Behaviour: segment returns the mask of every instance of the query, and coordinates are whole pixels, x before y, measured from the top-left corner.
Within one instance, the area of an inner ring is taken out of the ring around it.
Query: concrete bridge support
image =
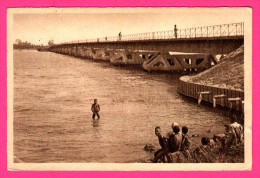
[[[58,53],[63,54],[63,49],[64,48],[60,47],[60,52]]]
[[[110,57],[110,63],[114,64],[131,65],[142,65],[142,63],[146,60],[147,60],[158,52],[154,51],[140,51],[134,50],[136,51],[124,50],[116,50],[114,53],[114,55]]]
[[[92,55],[91,48],[88,48],[84,46],[78,46],[74,52],[76,54],[73,56],[84,58],[92,58]]]
[[[98,49],[94,49],[92,50],[93,54],[93,56],[92,54],[94,60],[96,60],[109,61],[110,55],[110,53],[104,48],[100,48]]]
[[[73,56],[77,56],[77,47],[75,46],[73,46],[71,50],[71,55]]]
[[[62,47],[62,54],[66,54],[66,47]]]
[[[145,61],[142,66],[145,70],[150,71],[194,71],[206,69],[211,67],[213,65],[211,64],[216,64],[217,62],[213,56],[209,54],[186,53],[180,54],[181,53],[176,54],[172,54],[168,53],[170,54],[158,54],[154,56],[150,59]]]
[[[78,57],[85,58],[86,56],[84,54],[84,50],[87,50],[83,47],[85,46],[79,46],[77,51],[78,55]]]
[[[71,57],[72,53],[71,50],[72,52],[72,47],[69,48],[68,46],[67,51],[67,55],[70,55]]]
[[[70,48],[68,47],[66,47],[66,53],[64,54],[69,55],[70,55]]]
[[[61,54],[65,54],[65,47],[62,47],[61,50]]]

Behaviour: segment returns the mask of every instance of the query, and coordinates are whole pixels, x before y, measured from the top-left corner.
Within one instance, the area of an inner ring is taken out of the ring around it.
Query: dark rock
[[[154,151],[155,149],[155,147],[151,144],[146,144],[144,148],[145,151]]]

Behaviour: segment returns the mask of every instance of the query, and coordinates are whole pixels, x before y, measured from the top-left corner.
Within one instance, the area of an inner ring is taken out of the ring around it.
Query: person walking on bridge
[[[177,37],[177,32],[178,30],[176,25],[174,25],[174,35],[176,39]]]
[[[119,33],[119,41],[120,41],[122,37],[122,33],[120,31]]]

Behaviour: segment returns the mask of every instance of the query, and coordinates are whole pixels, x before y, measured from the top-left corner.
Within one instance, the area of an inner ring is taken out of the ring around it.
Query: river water
[[[192,138],[192,147],[198,145],[202,136],[211,136],[224,130],[222,125],[228,123],[228,119],[221,111],[215,112],[211,107],[200,106],[177,93],[179,74],[168,74],[148,73],[140,69],[131,69],[123,67],[117,67],[105,62],[100,63],[49,52],[40,52],[32,50],[14,50],[14,155],[24,162],[40,163],[45,162],[112,162],[116,163],[141,162],[152,157],[153,152],[147,152],[143,149],[146,144],[152,144],[159,149],[158,140],[154,133],[155,126],[160,126],[164,135],[171,131],[171,122],[177,122],[180,126],[189,126],[189,135],[198,134],[201,136]],[[91,105],[96,97],[101,107],[99,123],[92,121]]]

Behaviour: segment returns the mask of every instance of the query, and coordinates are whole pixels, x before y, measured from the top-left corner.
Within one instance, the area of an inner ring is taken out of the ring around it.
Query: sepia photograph
[[[7,150],[9,170],[252,170],[252,9],[247,7],[162,7],[158,8],[146,7],[126,8],[7,8],[7,58],[8,128]]]

